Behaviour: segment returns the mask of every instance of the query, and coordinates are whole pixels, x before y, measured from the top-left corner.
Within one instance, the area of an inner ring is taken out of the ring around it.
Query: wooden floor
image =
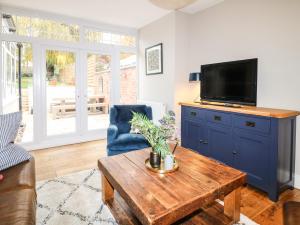
[[[31,152],[36,161],[37,180],[42,180],[49,179],[79,171],[93,168],[97,168],[97,159],[106,156],[106,141],[97,141],[93,142],[90,142],[41,150]],[[278,202],[274,203],[268,199],[266,195],[258,190],[251,187],[244,187],[242,191],[242,213],[244,214],[259,224],[264,225],[282,225],[282,207],[284,202],[291,200],[300,201],[300,189],[288,190],[282,193]]]

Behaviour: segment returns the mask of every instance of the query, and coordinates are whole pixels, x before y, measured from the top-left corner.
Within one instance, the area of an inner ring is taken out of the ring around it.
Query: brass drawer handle
[[[249,127],[255,127],[256,125],[256,123],[251,121],[246,121],[246,126]]]

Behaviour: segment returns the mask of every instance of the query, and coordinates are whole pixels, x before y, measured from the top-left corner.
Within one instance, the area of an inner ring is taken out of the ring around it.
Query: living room
[[[300,146],[299,118],[300,104],[299,74],[300,41],[300,0],[128,0],[96,1],[76,2],[67,0],[39,1],[0,0],[2,33],[0,37],[2,45],[0,69],[1,90],[0,97],[0,224],[213,224],[300,224]],[[169,160],[172,168],[167,169]]]

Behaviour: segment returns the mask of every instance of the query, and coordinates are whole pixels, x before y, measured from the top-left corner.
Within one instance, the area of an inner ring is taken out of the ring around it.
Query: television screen
[[[257,87],[257,59],[249,59],[245,60],[205,65],[201,65],[201,100],[221,102],[230,103],[250,105],[256,105]]]

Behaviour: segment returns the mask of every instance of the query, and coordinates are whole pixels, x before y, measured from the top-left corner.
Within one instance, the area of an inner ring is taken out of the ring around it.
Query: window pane
[[[17,16],[4,14],[2,16],[2,32],[8,34],[14,33],[18,35],[24,36],[44,38],[45,39],[49,39],[75,42],[79,41],[79,26],[70,24],[67,24],[55,21],[21,16]]]
[[[109,107],[110,87],[111,71],[111,57],[107,55],[93,54],[87,54],[87,73],[88,77],[87,86],[87,101],[88,123],[88,130],[102,129],[106,129],[109,124],[109,117],[108,113]]]
[[[85,39],[90,42],[101,43],[106,44],[110,44],[123,46],[134,47],[136,46],[136,40],[134,36],[125,35],[109,33],[110,32],[102,32],[90,29],[86,29],[85,32]]]
[[[2,41],[2,47],[3,59],[6,58],[2,62],[2,73],[4,74],[3,81],[3,88],[2,92],[3,100],[3,113],[8,113],[15,112],[19,111],[19,100],[21,100],[22,120],[22,134],[16,142],[33,142],[33,84],[32,86],[33,74],[32,49],[31,45],[27,43],[22,43],[10,42]],[[19,87],[19,56],[18,50],[19,46],[21,49],[21,87]],[[21,92],[21,98],[19,98],[19,88]]]
[[[126,46],[130,46],[134,47],[136,44],[136,42],[135,37],[131,36],[122,35],[121,38],[120,42],[122,46],[123,45]]]
[[[33,18],[32,21],[32,36],[34,37],[38,37],[48,39],[60,40],[67,41],[79,41],[79,27],[76,25],[70,25],[49,20],[43,20],[35,18]]]
[[[47,136],[58,135],[75,132],[76,130],[76,100],[75,67],[75,54],[71,52],[58,51],[50,50],[46,50],[46,67],[47,75],[46,73],[47,101]]]
[[[120,77],[120,103],[123,104],[136,104],[137,100],[137,85],[136,58],[136,54],[128,53],[121,53],[120,58],[121,58],[120,65],[120,72],[121,70]]]

